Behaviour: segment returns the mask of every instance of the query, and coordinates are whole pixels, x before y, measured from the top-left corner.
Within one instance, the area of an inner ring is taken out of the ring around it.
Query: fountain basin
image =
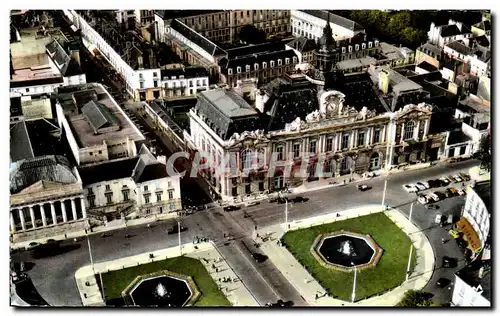
[[[195,303],[201,294],[195,284],[191,277],[175,274],[169,271],[161,271],[151,274],[138,276],[134,280],[121,294],[127,305],[144,306],[175,307],[189,306]]]
[[[350,271],[356,267],[356,269],[364,269],[374,267],[378,262],[383,252],[382,248],[378,245],[372,237],[368,235],[364,235],[351,232],[340,231],[318,236],[312,246],[311,251],[318,261],[325,267],[346,271]]]

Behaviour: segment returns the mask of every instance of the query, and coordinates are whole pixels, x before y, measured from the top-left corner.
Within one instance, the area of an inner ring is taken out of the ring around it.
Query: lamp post
[[[353,304],[355,300],[356,285],[357,277],[357,272],[355,264],[352,262],[351,261],[351,265],[354,266],[354,275],[353,284],[352,295],[351,300]]]
[[[410,268],[412,256],[413,250],[413,243],[410,248],[410,250],[408,262],[406,276],[406,281],[408,280],[410,272]]]
[[[387,186],[387,178],[386,178],[384,183],[384,187],[382,201],[382,207],[386,206],[385,205],[385,201]]]

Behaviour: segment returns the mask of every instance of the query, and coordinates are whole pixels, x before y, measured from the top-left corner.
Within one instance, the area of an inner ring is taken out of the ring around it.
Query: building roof
[[[19,116],[23,115],[22,111],[21,98],[19,97],[11,97],[10,100],[10,116],[12,117]]]
[[[448,25],[445,25],[441,26],[441,31],[440,33],[441,37],[449,37],[458,35],[463,34],[456,24],[452,24]]]
[[[156,14],[165,20],[181,18],[196,16],[206,14],[210,14],[219,12],[223,12],[225,10],[154,10]]]
[[[49,155],[61,155],[64,153],[60,139],[60,129],[54,124],[46,119],[42,118],[37,120],[22,121],[18,122],[11,126],[10,131],[10,157],[12,162],[35,157]]]
[[[417,48],[417,50],[421,51],[427,54],[432,53],[436,56],[439,56],[441,53],[441,49],[437,46],[427,42],[427,43],[424,44]]]
[[[65,184],[69,184],[78,182],[77,176],[73,173],[72,168],[68,159],[62,156],[51,155],[31,158],[20,161],[14,169],[10,173],[10,190],[11,194],[15,194],[32,185],[40,181],[61,183]]]
[[[184,78],[193,78],[208,77],[209,75],[207,70],[203,67],[181,67],[183,68],[178,68],[162,69],[161,72],[161,77],[163,80],[167,80],[172,79],[173,76],[177,77],[175,78],[180,80],[180,76],[184,76]]]
[[[491,38],[490,36],[482,35],[481,36],[477,36],[473,38],[472,39],[479,45],[486,48],[490,48],[491,44]]]
[[[228,69],[232,69],[233,73],[236,73],[237,67],[241,67],[242,74],[243,72],[244,74],[246,65],[250,66],[253,71],[254,68],[254,64],[258,64],[261,68],[263,62],[267,62],[267,67],[270,68],[270,61],[273,61],[277,64],[278,59],[282,59],[282,64],[285,65],[285,58],[290,58],[290,64],[293,60],[293,57],[297,57],[297,54],[292,50],[282,50],[280,51],[273,51],[239,57],[234,59],[229,59],[222,58],[219,64],[221,67],[221,73],[226,74],[228,73]]]
[[[141,183],[149,181],[168,177],[167,169],[166,165],[162,164],[154,157],[146,146],[142,145],[137,156],[135,157],[109,161],[89,166],[82,166],[79,170],[83,185],[85,186],[96,183],[121,179],[130,178],[136,183]]]
[[[454,131],[451,131],[448,138],[447,145],[453,145],[470,141],[471,139],[468,135],[464,134],[462,130],[458,130]]]
[[[491,182],[492,181],[488,180],[486,181],[476,182],[475,187],[474,185],[473,189],[482,200],[485,205],[490,213],[491,213],[492,209],[492,193]]]
[[[297,38],[296,38],[285,44],[288,46],[302,53],[306,52],[310,52],[315,50],[317,46],[314,40],[302,36]]]
[[[13,81],[12,79],[10,82],[10,88],[28,87],[33,86],[49,85],[54,84],[62,84],[64,80],[61,76],[53,76],[55,77],[42,78],[38,79],[18,80]]]
[[[76,75],[82,74],[83,72],[79,64],[73,59],[68,55],[62,46],[57,39],[55,39],[46,46],[47,52],[50,58],[55,62],[63,77],[68,77]]]
[[[491,265],[490,261],[476,260],[467,266],[456,272],[456,276],[460,277],[465,283],[472,287],[478,288],[479,286],[482,291],[481,295],[489,301],[491,302],[491,287],[492,283],[491,276]],[[479,271],[481,267],[485,267],[482,278],[479,278]]]
[[[240,47],[228,49],[226,50],[228,59],[232,59],[241,58],[252,55],[265,54],[271,52],[280,51],[285,50],[285,43],[282,39],[281,41],[276,41],[259,44],[253,44],[247,45]]]
[[[365,29],[361,25],[353,21],[348,19],[332,13],[324,10],[299,10],[303,12],[324,20],[326,21],[329,20],[331,24],[332,23],[352,31],[362,31]]]
[[[226,53],[225,51],[220,48],[215,44],[206,38],[177,19],[173,19],[170,24],[170,27],[175,30],[188,39],[197,45],[208,53],[213,56],[222,55]]]
[[[447,46],[452,49],[463,55],[468,55],[471,51],[472,49],[466,45],[464,44],[462,40],[456,40],[458,41],[451,42],[446,45]]]
[[[243,98],[231,90],[217,89],[213,90],[202,92],[204,98],[210,102],[216,105],[219,110],[227,117],[232,118],[253,115],[257,113]]]
[[[475,27],[484,31],[491,31],[491,22],[488,20],[484,20],[482,21],[477,23],[473,25]]]
[[[425,61],[423,61],[416,66],[418,67],[425,70],[429,72],[432,72],[438,70],[435,66],[432,65]]]
[[[469,95],[464,99],[459,101],[459,105],[461,109],[466,111],[467,112],[471,112],[475,113],[482,112],[490,112],[491,108],[490,109],[489,103],[484,102],[480,99],[474,96]]]
[[[95,132],[102,128],[110,127],[115,126],[119,126],[119,123],[117,119],[105,105],[99,102],[94,101],[90,101],[84,105],[81,109],[83,114],[87,119],[89,123],[93,128]]]

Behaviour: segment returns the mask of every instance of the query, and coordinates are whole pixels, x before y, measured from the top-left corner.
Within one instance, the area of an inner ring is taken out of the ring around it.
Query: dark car
[[[452,268],[457,267],[458,263],[456,258],[452,258],[450,257],[444,256],[442,261],[443,263],[443,267],[446,268]]]
[[[301,203],[306,202],[310,199],[299,196],[297,196],[293,198],[290,201],[290,202],[295,203]]]
[[[426,204],[423,206],[427,209],[437,209],[435,210],[439,209],[439,206],[438,206],[434,204]]]
[[[369,190],[370,188],[370,187],[364,184],[362,185],[358,185],[356,186],[358,190],[363,191]]]
[[[231,205],[227,206],[226,206],[222,209],[226,212],[236,211],[236,210],[240,209],[240,207]]]
[[[179,228],[176,224],[175,226],[173,226],[168,230],[168,234],[175,234],[179,232]],[[180,232],[183,232],[187,230],[188,228],[181,225],[180,228]]]
[[[256,262],[261,263],[267,260],[268,258],[267,256],[259,253],[252,253],[252,256]]]
[[[443,288],[449,285],[452,282],[449,279],[445,278],[439,278],[436,283],[436,286],[440,288]]]
[[[278,198],[277,201],[278,204],[284,204],[288,201],[290,200],[287,198]]]
[[[441,180],[429,180],[428,183],[431,189],[432,188],[437,188],[441,187],[443,183],[442,182]]]

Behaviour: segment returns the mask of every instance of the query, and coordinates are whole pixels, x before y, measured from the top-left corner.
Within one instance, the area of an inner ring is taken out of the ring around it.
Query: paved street
[[[221,212],[220,208],[196,213],[181,220],[188,229],[181,234],[184,241],[190,241],[196,236],[205,236],[216,240],[221,252],[232,267],[259,300],[281,298],[285,300],[291,299],[298,305],[302,305],[294,290],[273,265],[267,262],[256,264],[238,239],[242,239],[252,250],[250,239],[255,223],[259,226],[268,226],[284,220],[284,206],[265,202],[259,205],[230,213]],[[73,275],[77,269],[90,263],[86,240],[77,242],[67,241],[63,244],[75,244],[77,248],[51,258],[33,259],[28,251],[13,254],[13,261],[21,260],[35,263],[34,268],[28,273],[42,297],[51,305],[81,305]],[[112,236],[105,238],[95,235],[90,237],[95,263],[169,247],[178,243],[176,235],[167,235],[166,229],[174,225],[175,221],[167,221],[150,228],[143,226],[130,227],[114,232]],[[321,214],[330,213],[369,204],[382,202],[383,178],[375,178],[366,182],[373,189],[359,193],[354,184],[302,194],[310,199],[307,203],[289,206],[289,221]],[[437,255],[436,262],[440,263],[441,257],[445,255],[462,259],[460,251],[453,241],[442,245],[441,237],[449,238],[445,230],[433,223],[436,212],[445,213],[452,211],[459,214],[461,206],[464,202],[462,196],[438,202],[440,210],[427,210],[418,204],[414,205],[412,220],[428,237]],[[410,171],[394,175],[389,179],[386,200],[391,206],[398,206],[404,214],[409,214],[409,202],[415,198],[402,189],[402,184],[408,183],[466,170],[478,163],[474,161],[465,161],[454,164],[441,164],[429,169]],[[453,273],[463,265],[462,261],[457,269],[437,269],[427,289],[437,293],[436,299],[443,302],[448,301],[452,293],[447,289],[435,289],[435,281],[440,277],[446,277],[453,280]],[[237,239],[224,246],[223,233],[231,234]],[[126,233],[133,236],[128,239],[124,238]],[[244,219],[244,212],[252,216]]]

